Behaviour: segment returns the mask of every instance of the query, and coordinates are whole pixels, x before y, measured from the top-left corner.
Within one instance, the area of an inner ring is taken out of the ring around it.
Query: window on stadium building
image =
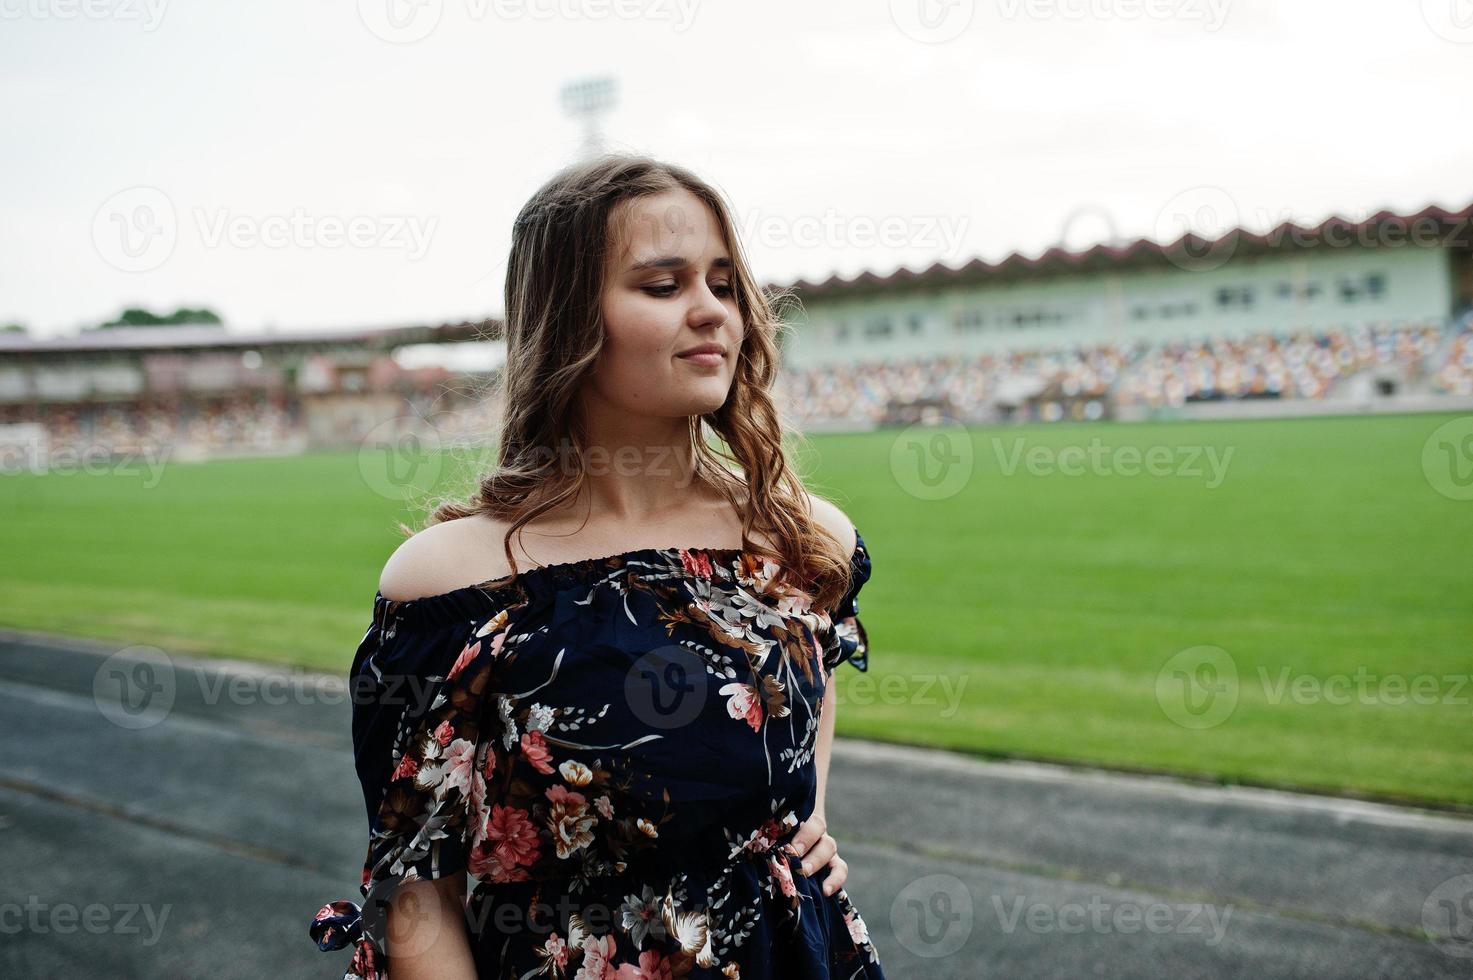
[[[1156,307],[1155,313],[1162,318],[1167,319],[1192,316],[1198,312],[1199,307],[1197,303],[1192,301],[1177,301],[1179,302],[1162,303]]]
[[[985,325],[985,316],[980,310],[962,310],[956,316],[956,329],[960,332],[973,332],[981,330]]]
[[[1297,286],[1288,282],[1278,283],[1277,292],[1278,298],[1282,300],[1291,300],[1296,299],[1311,300],[1319,296],[1322,291],[1322,285],[1317,282],[1308,282]]]
[[[1218,306],[1222,308],[1231,308],[1235,307],[1250,308],[1254,302],[1254,289],[1250,286],[1235,286],[1233,287],[1219,287],[1216,292],[1216,301]]]

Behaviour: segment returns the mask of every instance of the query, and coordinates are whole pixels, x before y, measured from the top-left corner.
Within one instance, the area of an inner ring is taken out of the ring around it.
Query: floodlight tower
[[[569,115],[582,121],[584,128],[584,138],[581,151],[584,158],[598,154],[604,147],[599,125],[601,116],[615,106],[617,99],[617,86],[615,78],[604,76],[579,80],[565,85],[561,91],[561,100],[564,111]]]

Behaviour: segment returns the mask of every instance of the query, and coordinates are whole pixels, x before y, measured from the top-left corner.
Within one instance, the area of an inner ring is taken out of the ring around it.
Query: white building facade
[[[1143,341],[1188,341],[1302,330],[1315,332],[1383,325],[1445,323],[1473,307],[1473,208],[1455,212],[1432,208],[1409,216],[1383,212],[1360,224],[1333,218],[1315,229],[1286,225],[1260,236],[1239,230],[1212,242],[1188,238],[1165,246],[1145,240],[1121,247],[1100,246],[1077,254],[1056,249],[1032,260],[1016,254],[996,264],[975,261],[956,270],[940,264],[923,271],[793,284],[799,303],[789,318],[796,328],[783,357],[788,366],[799,369],[950,354],[958,355]]]

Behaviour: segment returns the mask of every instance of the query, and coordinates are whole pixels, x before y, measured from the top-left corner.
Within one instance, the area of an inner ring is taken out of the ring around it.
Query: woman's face
[[[632,200],[610,219],[611,250],[605,269],[601,303],[606,332],[592,381],[599,398],[617,409],[634,414],[674,418],[711,412],[723,405],[732,385],[745,327],[735,296],[734,270],[722,231],[710,208],[684,188]],[[722,348],[716,356],[692,357],[681,355],[706,344]]]

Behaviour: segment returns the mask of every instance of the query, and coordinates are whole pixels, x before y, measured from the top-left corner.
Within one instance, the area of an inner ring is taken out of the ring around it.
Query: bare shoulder
[[[502,550],[500,522],[479,515],[431,525],[401,543],[387,561],[382,571],[378,589],[387,599],[405,601],[436,595],[499,578],[510,573]]]
[[[841,543],[845,555],[852,554],[857,544],[857,533],[854,524],[843,510],[830,501],[810,492],[808,493],[813,519],[831,534]]]

